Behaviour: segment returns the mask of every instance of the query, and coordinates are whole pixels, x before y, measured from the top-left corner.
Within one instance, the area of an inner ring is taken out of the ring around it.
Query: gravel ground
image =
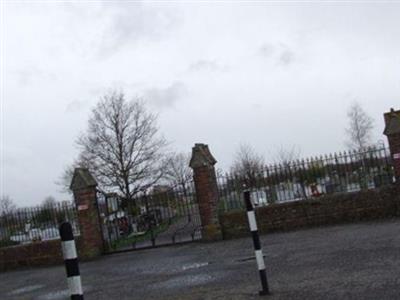
[[[352,224],[303,230],[286,233],[278,233],[262,236],[262,241],[271,292],[267,299],[400,299],[400,219],[379,222]],[[133,299],[260,299],[258,292],[260,286],[251,239],[240,239],[207,244],[197,243],[110,255],[80,265],[86,300]],[[69,299],[66,284],[65,272],[63,266],[34,269],[0,273],[0,299],[18,300],[23,299],[46,300]]]

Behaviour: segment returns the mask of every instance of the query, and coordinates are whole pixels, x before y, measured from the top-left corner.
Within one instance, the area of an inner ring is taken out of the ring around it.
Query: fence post
[[[389,144],[391,156],[392,158],[394,170],[395,175],[397,184],[400,184],[400,110],[395,111],[392,107],[391,111],[384,114],[385,126],[384,134],[387,136]]]
[[[59,229],[61,240],[62,249],[65,266],[66,268],[67,280],[71,298],[71,300],[84,300],[82,287],[77,254],[76,247],[71,224],[67,222],[65,222],[60,225]]]
[[[256,221],[255,216],[253,205],[250,198],[250,191],[244,191],[244,198],[247,211],[249,226],[252,236],[257,264],[261,281],[262,289],[259,293],[259,295],[269,295],[269,290],[266,271],[259,235]]]
[[[193,170],[193,175],[197,199],[202,226],[202,240],[207,241],[213,241],[222,239],[222,233],[218,216],[218,208],[219,196],[216,175],[214,165],[216,164],[216,160],[209,151],[208,145],[202,144],[196,144],[192,149],[192,156],[190,162],[190,166]]]
[[[84,168],[76,168],[71,183],[70,188],[73,192],[76,207],[77,207],[78,220],[80,231],[80,240],[78,244],[79,248],[80,257],[85,258],[91,258],[101,255],[103,248],[103,239],[100,226],[101,226],[97,204],[97,188],[96,190],[97,183],[96,181],[88,170]]]

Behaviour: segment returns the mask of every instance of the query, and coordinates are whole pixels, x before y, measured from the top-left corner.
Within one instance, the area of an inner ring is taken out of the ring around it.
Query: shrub
[[[12,246],[20,244],[18,243],[20,242],[13,241],[9,239],[1,239],[0,242],[0,248]]]

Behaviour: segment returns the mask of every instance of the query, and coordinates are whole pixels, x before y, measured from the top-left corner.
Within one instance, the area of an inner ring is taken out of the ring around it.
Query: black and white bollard
[[[248,220],[250,229],[252,236],[255,251],[255,255],[260,276],[261,281],[262,289],[259,293],[259,295],[265,295],[269,294],[269,290],[266,271],[265,266],[258,230],[255,215],[253,205],[251,201],[250,195],[250,191],[244,191],[244,198],[247,211]]]
[[[62,249],[67,276],[68,285],[71,297],[71,300],[84,300],[79,267],[77,253],[74,238],[71,223],[65,222],[60,225],[59,231],[60,231]]]

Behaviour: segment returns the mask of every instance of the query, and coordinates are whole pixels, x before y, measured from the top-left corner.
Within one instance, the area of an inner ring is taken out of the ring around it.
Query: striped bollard
[[[60,225],[59,231],[60,231],[62,249],[67,276],[68,285],[71,297],[71,300],[84,300],[83,294],[77,254],[73,233],[71,224],[69,222],[65,222]]]
[[[267,280],[267,276],[265,266],[259,235],[255,215],[253,205],[250,198],[250,191],[244,191],[244,198],[247,211],[248,220],[250,229],[252,236],[255,251],[255,255],[260,276],[261,281],[262,289],[259,293],[259,295],[269,295],[269,289]]]

